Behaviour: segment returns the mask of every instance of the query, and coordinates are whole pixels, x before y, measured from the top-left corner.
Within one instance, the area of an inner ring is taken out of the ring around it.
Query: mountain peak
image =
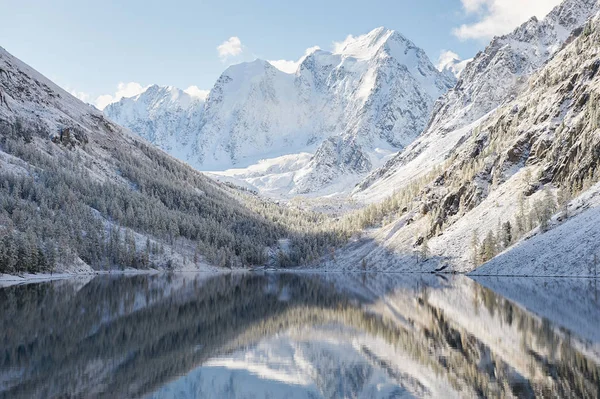
[[[151,84],[153,85],[148,86],[144,91],[136,96],[138,99],[140,96],[147,95],[151,95],[155,94],[164,89],[164,87],[156,84]]]
[[[379,27],[366,34],[355,36],[350,35],[343,41],[336,44],[333,53],[347,57],[351,57],[359,59],[366,59],[373,58],[381,48],[387,45],[391,42],[400,43],[408,47],[415,47],[413,43],[411,42],[398,32],[384,27]]]
[[[195,124],[187,123],[189,111],[186,107],[177,112],[159,114],[150,106],[151,114],[148,118],[142,111],[127,120],[116,112],[110,113],[114,118],[179,158],[199,168],[214,171],[250,167],[266,157],[276,158],[314,152],[325,142],[321,155],[344,150],[344,154],[333,157],[316,157],[287,187],[281,187],[282,191],[298,188],[317,190],[334,181],[313,177],[315,172],[331,176],[348,173],[354,180],[382,158],[382,153],[374,148],[385,148],[385,152],[407,145],[422,131],[435,100],[452,86],[456,80],[436,70],[426,54],[398,32],[382,27],[360,36],[350,36],[331,52],[313,48],[302,57],[294,74],[283,72],[267,61],[260,59],[229,66],[221,75],[211,90],[207,100],[193,116]],[[354,140],[359,150],[351,152],[343,146],[327,146],[330,138],[336,143],[347,143],[346,139]],[[175,138],[171,131],[181,132]],[[370,159],[363,160],[362,152]],[[274,184],[266,182],[249,184]]]
[[[156,84],[152,84],[144,89],[142,92],[134,96],[121,98],[117,103],[120,103],[132,101],[155,101],[160,98],[169,98],[173,101],[177,100],[181,97],[188,96],[183,91],[173,86],[163,86]]]
[[[230,66],[223,72],[221,76],[225,76],[231,79],[235,79],[239,78],[246,79],[250,78],[254,76],[262,75],[268,71],[275,71],[283,73],[266,60],[258,59],[258,58],[252,61],[235,64]]]

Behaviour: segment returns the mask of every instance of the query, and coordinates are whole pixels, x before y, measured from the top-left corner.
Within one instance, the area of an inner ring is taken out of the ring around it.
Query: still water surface
[[[289,398],[519,397],[600,398],[600,297],[598,281],[582,279],[520,279],[449,277],[426,275],[358,274],[274,274],[215,275],[191,274],[124,276],[103,276],[0,288],[0,398],[64,397],[149,398]]]

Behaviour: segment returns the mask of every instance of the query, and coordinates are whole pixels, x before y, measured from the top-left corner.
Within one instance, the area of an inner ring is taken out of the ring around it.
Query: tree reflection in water
[[[600,310],[594,285],[584,280],[550,280],[542,291],[520,286],[525,282],[499,279],[477,282],[462,276],[447,278],[425,275],[354,274],[278,274],[100,276],[87,282],[74,280],[16,286],[0,289],[0,397],[204,397],[262,397],[267,395],[295,397],[498,397],[600,397],[600,341],[597,330]],[[562,298],[569,309],[544,308],[544,304]],[[528,291],[533,294],[519,299],[519,293]]]

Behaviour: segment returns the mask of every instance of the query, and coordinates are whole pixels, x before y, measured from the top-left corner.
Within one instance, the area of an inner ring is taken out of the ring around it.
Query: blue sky
[[[96,103],[99,96],[104,95],[103,104],[124,95],[134,95],[149,84],[172,85],[183,89],[193,86],[208,90],[228,65],[258,57],[269,60],[298,60],[308,47],[318,46],[329,51],[335,41],[343,41],[348,34],[359,35],[381,26],[399,31],[425,50],[435,64],[442,51],[450,50],[465,58],[471,57],[486,44],[493,35],[508,32],[532,15],[543,16],[560,0],[312,0],[280,1],[273,0],[169,1],[108,1],[56,0],[52,1],[0,0],[0,7],[3,17],[0,27],[0,45],[68,90],[89,102]],[[225,42],[229,43],[221,48],[221,57],[217,48]]]

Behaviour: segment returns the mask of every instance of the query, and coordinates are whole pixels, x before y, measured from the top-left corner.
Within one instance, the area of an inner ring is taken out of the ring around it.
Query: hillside
[[[484,51],[480,52],[465,67],[456,86],[438,100],[424,132],[419,138],[360,183],[353,195],[357,200],[371,202],[380,200],[400,187],[404,186],[428,173],[451,156],[454,151],[467,140],[474,128],[500,106],[509,103],[526,88],[530,75],[538,70],[568,41],[571,34],[575,29],[580,29],[587,20],[600,10],[600,3],[596,0],[566,0],[555,8],[542,21],[534,17],[507,35],[494,38]]]
[[[260,151],[289,147],[295,152],[260,161],[248,167],[218,172],[220,179],[243,183],[244,189],[230,183],[216,182],[110,120],[94,108],[79,101],[3,50],[0,54],[0,172],[2,176],[0,226],[0,272],[9,272],[127,268],[205,269],[211,267],[294,266],[338,270],[425,272],[472,272],[495,275],[597,276],[598,192],[600,67],[598,1],[566,0],[542,20],[531,19],[511,33],[495,39],[462,70],[457,86],[433,104],[433,98],[447,87],[450,71],[433,71],[424,53],[399,33],[381,28],[348,40],[333,53],[316,50],[306,55],[295,74],[284,73],[262,60],[228,67],[205,101],[177,89],[152,86],[134,99],[124,99],[108,111],[147,132],[157,129],[152,139],[178,143],[171,151],[188,151],[201,162],[216,166],[258,159]],[[380,144],[402,148],[416,132],[421,119],[399,119],[389,105],[397,111],[408,104],[424,111],[431,103],[431,120],[421,136],[359,185],[347,203],[321,195],[341,192],[375,165],[367,147],[382,155]],[[296,199],[282,205],[257,196],[257,187],[272,196],[303,193],[318,197],[310,202]],[[194,134],[196,123],[205,136],[200,142]],[[302,210],[309,206],[325,210],[323,214]],[[317,98],[322,108],[306,108]],[[395,123],[377,125],[382,116]],[[340,118],[333,107],[351,119]]]
[[[498,258],[481,269],[484,274],[595,275],[589,266],[599,254],[596,241],[598,226],[595,195],[597,190],[600,135],[598,130],[599,40],[598,19],[595,19],[576,30],[565,46],[543,67],[532,75],[515,98],[479,120],[450,134],[463,136],[455,146],[446,148],[445,157],[431,160],[431,170],[410,176],[416,164],[397,166],[393,173],[410,177],[409,184],[385,178],[372,185],[397,190],[390,200],[369,209],[385,225],[354,240],[328,268],[367,268],[372,270],[468,272],[503,252]],[[415,160],[423,154],[416,153]]]
[[[83,103],[4,50],[0,48],[0,239],[0,273],[13,273],[74,270],[81,271],[118,268],[205,269],[215,266],[236,267],[267,264],[276,261],[279,240],[287,238],[291,242],[289,262],[316,255],[344,237],[340,234],[315,228],[324,217],[277,206],[248,193],[214,182],[188,166],[170,157],[147,142],[105,118],[101,112]],[[298,249],[307,244],[311,250]]]

